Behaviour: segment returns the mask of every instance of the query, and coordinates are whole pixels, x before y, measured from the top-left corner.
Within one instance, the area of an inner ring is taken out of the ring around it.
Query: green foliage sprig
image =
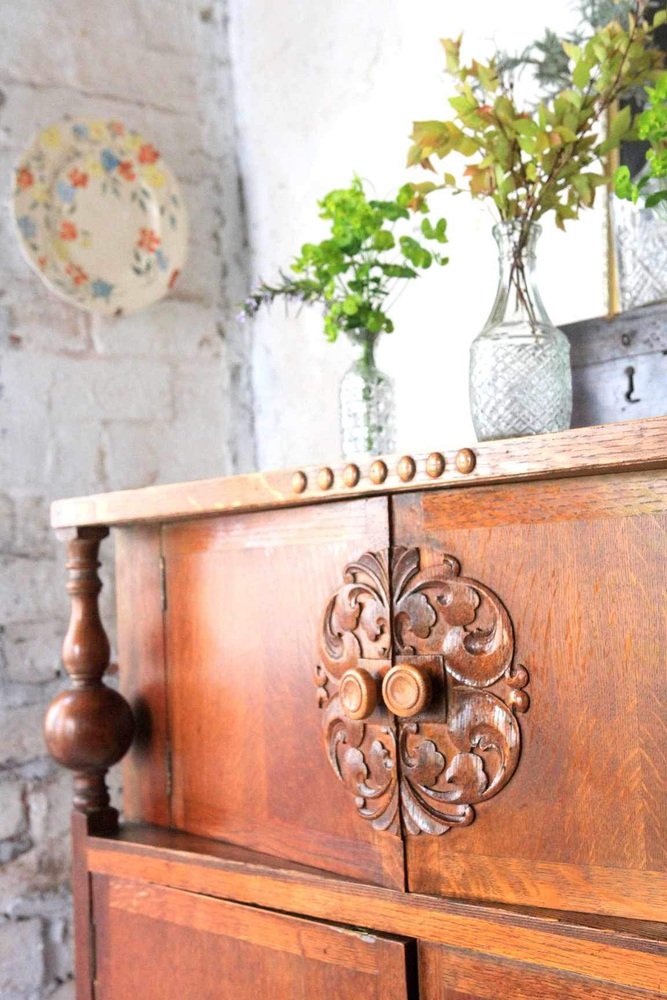
[[[656,13],[651,26],[642,15],[644,4],[639,2],[628,16],[626,27],[616,20],[606,24],[581,45],[563,43],[570,74],[569,85],[528,111],[517,107],[512,90],[503,79],[496,62],[462,65],[460,54],[461,40],[443,39],[448,72],[457,80],[456,94],[449,102],[455,114],[451,120],[415,122],[408,162],[433,169],[432,158],[444,159],[457,152],[469,161],[464,172],[471,195],[491,199],[502,221],[521,220],[524,242],[529,224],[553,211],[557,227],[564,228],[566,220],[577,219],[581,208],[593,206],[596,188],[607,182],[600,160],[632,132],[632,110],[627,106],[615,116],[605,138],[599,136],[599,124],[607,109],[631,87],[648,85],[657,75],[662,57],[648,46],[652,31],[667,19],[665,10]],[[461,192],[462,186],[451,173],[444,174],[444,185],[425,184],[418,186],[424,193],[442,185]]]
[[[273,285],[263,282],[245,301],[240,317],[253,317],[261,307],[282,297],[286,302],[319,303],[324,306],[324,331],[328,340],[335,341],[340,333],[367,333],[374,335],[394,330],[393,324],[388,315],[389,297],[398,282],[415,278],[434,263],[444,265],[449,259],[423,245],[426,240],[439,246],[447,242],[446,221],[441,218],[434,225],[427,216],[428,209],[424,195],[417,192],[414,184],[403,185],[393,200],[368,199],[361,180],[355,176],[349,188],[330,191],[319,203],[320,217],[330,223],[330,236],[319,243],[305,243],[291,264],[291,273],[281,273],[279,282]],[[417,215],[421,215],[420,238],[411,233],[397,233],[397,227]]]
[[[645,187],[654,180],[664,180],[663,184],[645,196],[644,203],[647,208],[652,208],[667,200],[667,71],[659,76],[654,87],[647,87],[648,103],[637,119],[636,128],[638,138],[650,142],[650,148],[646,157],[648,169],[637,183],[633,183],[628,166],[619,166],[614,175],[614,184],[616,196],[633,202],[637,202]]]

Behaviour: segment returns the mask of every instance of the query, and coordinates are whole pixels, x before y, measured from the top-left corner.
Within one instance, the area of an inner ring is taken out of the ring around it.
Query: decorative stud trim
[[[298,471],[292,475],[292,491],[299,494],[304,492],[307,486],[307,478],[304,472]]]
[[[445,467],[445,459],[441,452],[432,452],[427,457],[425,465],[425,471],[430,478],[438,478],[443,474]]]
[[[455,458],[455,463],[457,470],[463,474],[469,474],[474,470],[476,463],[476,457],[473,451],[468,448],[463,448],[458,451]]]
[[[399,461],[397,467],[397,473],[402,482],[406,482],[410,481],[414,478],[416,471],[416,464],[413,458],[408,455],[404,455]]]
[[[360,478],[360,471],[358,466],[350,462],[344,469],[342,478],[345,485],[349,488],[356,486]]]
[[[370,479],[374,484],[378,485],[384,482],[388,474],[387,466],[384,461],[378,459],[371,464],[370,471]]]
[[[322,490],[326,490],[330,489],[334,481],[334,474],[331,468],[327,467],[323,467],[319,471],[317,479],[318,487]]]

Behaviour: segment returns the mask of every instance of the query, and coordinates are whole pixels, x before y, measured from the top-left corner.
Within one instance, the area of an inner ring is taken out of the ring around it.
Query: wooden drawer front
[[[407,836],[408,887],[415,891],[466,898],[660,920],[667,914],[666,677],[665,581],[667,524],[667,490],[664,476],[646,473],[458,491],[406,495],[393,498],[394,544],[438,549],[457,558],[463,574],[482,582],[503,601],[513,627],[516,663],[528,669],[530,708],[521,718],[521,754],[516,772],[498,797],[479,803],[475,821],[439,836]],[[447,759],[433,787],[447,790]],[[487,735],[477,757],[496,752]],[[434,738],[425,716],[423,733]]]
[[[336,998],[340,1000],[408,1000],[408,961],[411,944],[402,940],[311,921],[146,883],[93,875],[93,910],[95,923],[97,964],[95,990],[96,1000],[134,1000],[144,996],[156,1000],[219,1000],[260,1000],[278,998]]]
[[[658,1000],[667,996],[667,992],[628,985],[644,978],[655,980],[659,977],[650,975],[651,954],[639,951],[628,956],[628,964],[615,966],[613,981],[560,971],[556,968],[542,967],[525,963],[482,956],[448,947],[419,944],[420,1000]],[[544,958],[557,964],[556,954]]]
[[[163,542],[167,587],[166,634],[168,710],[172,761],[171,822],[177,829],[217,837],[254,849],[384,885],[403,886],[403,847],[398,831],[393,835],[376,829],[358,814],[349,795],[333,775],[324,744],[315,673],[322,622],[331,591],[338,585],[344,565],[366,549],[382,549],[388,546],[387,502],[383,497],[309,508],[197,521],[163,528]]]

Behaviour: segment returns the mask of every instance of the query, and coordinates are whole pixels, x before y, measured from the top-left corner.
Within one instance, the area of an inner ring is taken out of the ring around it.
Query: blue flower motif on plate
[[[158,248],[155,252],[155,259],[158,266],[160,270],[167,270],[169,267],[169,263],[168,259],[164,254],[162,250]]]
[[[101,163],[103,167],[107,172],[111,172],[119,165],[120,161],[116,155],[109,149],[104,149],[100,155]]]
[[[20,231],[25,238],[28,239],[34,238],[37,232],[37,226],[33,219],[30,216],[24,215],[17,219],[17,224]]]
[[[114,285],[101,279],[97,279],[91,283],[90,287],[94,298],[103,298],[107,300],[114,289]]]
[[[88,138],[89,133],[86,125],[80,123],[73,125],[72,130],[75,136],[83,139]]]
[[[67,204],[71,204],[74,200],[76,192],[74,187],[66,182],[67,181],[59,180],[56,186],[58,197]]]

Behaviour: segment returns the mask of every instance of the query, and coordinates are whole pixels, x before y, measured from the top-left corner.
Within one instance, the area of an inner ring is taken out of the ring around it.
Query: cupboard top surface
[[[479,443],[470,448],[450,449],[408,456],[395,455],[327,466],[305,466],[282,471],[252,474],[143,488],[55,501],[51,509],[51,524],[56,529],[93,525],[116,525],[159,520],[176,520],[200,515],[268,509],[376,494],[454,487],[662,467],[667,465],[667,417],[658,417],[535,436]]]

